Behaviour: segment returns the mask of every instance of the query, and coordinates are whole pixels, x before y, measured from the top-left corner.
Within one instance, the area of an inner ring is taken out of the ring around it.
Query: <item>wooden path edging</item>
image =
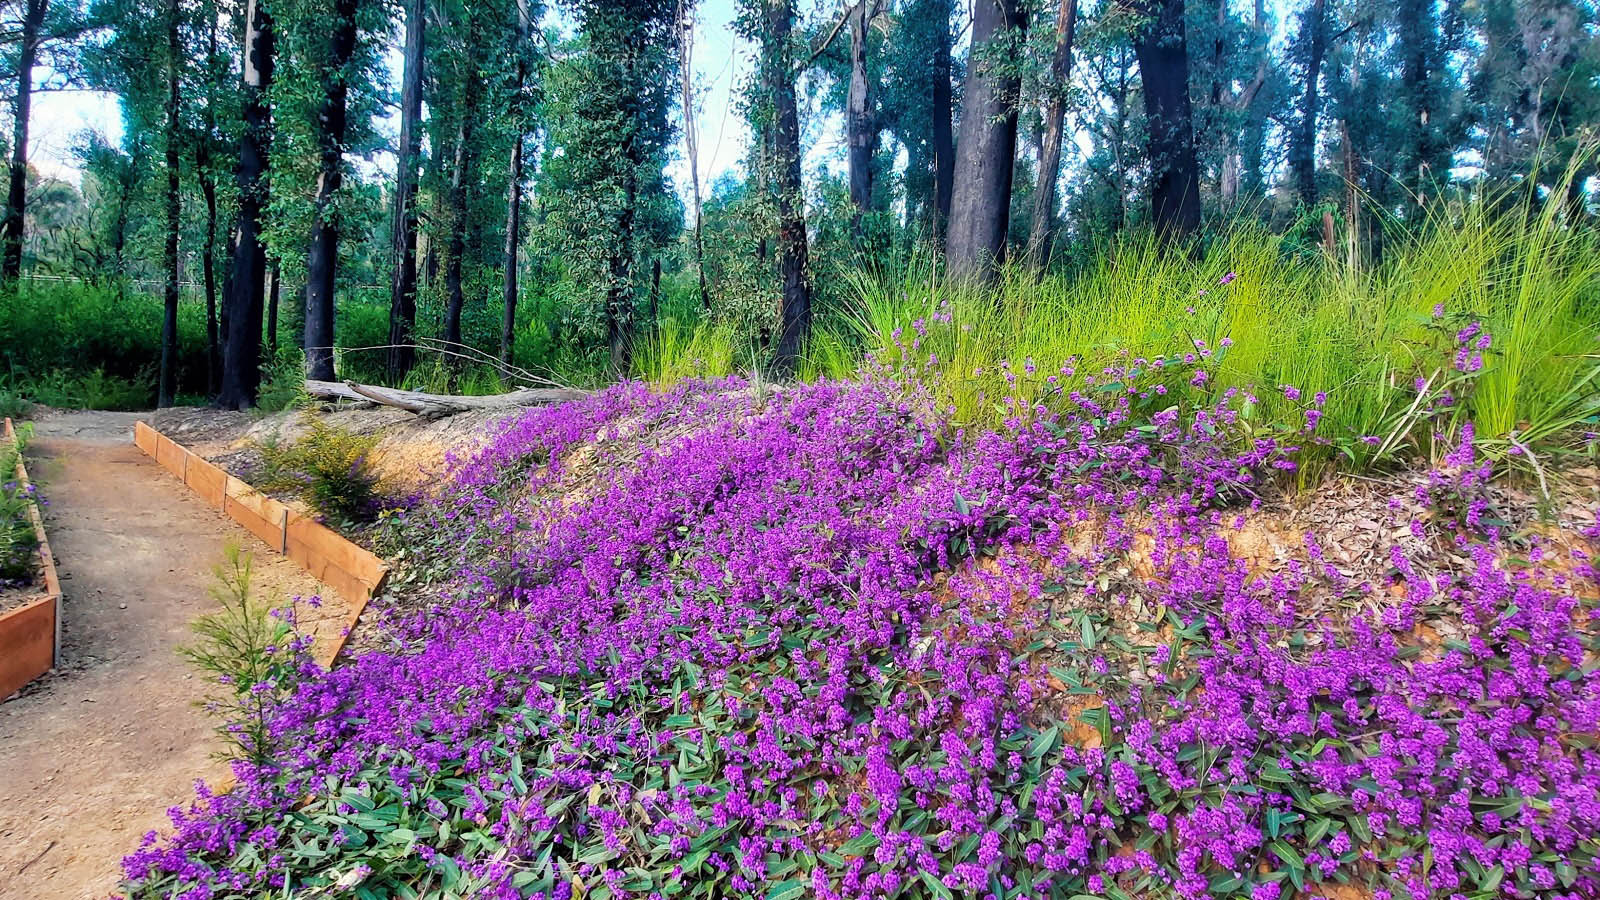
[[[29,682],[51,670],[59,661],[61,636],[61,587],[38,506],[36,500],[28,505],[37,541],[43,571],[44,589],[42,594],[21,606],[0,615],[0,701],[14,693]],[[25,492],[31,484],[19,452],[14,477]],[[16,433],[10,417],[4,420],[4,438],[14,447],[17,443]]]
[[[299,514],[284,504],[260,492],[140,421],[135,423],[133,439],[135,445],[190,488],[200,498],[248,530],[274,550],[300,565],[303,569],[351,603],[354,607],[337,639],[329,664],[338,658],[367,603],[382,590],[390,570],[384,561],[313,519]]]

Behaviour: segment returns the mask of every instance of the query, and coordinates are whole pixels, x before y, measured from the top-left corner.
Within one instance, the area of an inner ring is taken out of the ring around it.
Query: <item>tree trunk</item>
[[[181,58],[179,5],[177,0],[167,0],[167,80],[165,154],[166,183],[165,202],[165,236],[163,252],[163,268],[165,276],[164,305],[158,383],[157,407],[173,406],[176,396],[177,325],[180,290],[179,239],[181,229],[180,136],[180,72]]]
[[[1184,20],[1184,0],[1141,0],[1140,12],[1149,19],[1134,35],[1134,46],[1140,68],[1148,127],[1147,143],[1151,169],[1151,220],[1158,234],[1166,238],[1185,237],[1198,229],[1201,217],[1198,164],[1195,150],[1191,105],[1188,89],[1188,60]]]
[[[266,260],[260,230],[268,157],[270,112],[266,94],[272,81],[275,36],[272,17],[260,0],[248,0],[244,20],[245,32],[242,80],[243,106],[243,128],[237,172],[239,203],[230,289],[226,301],[228,324],[223,369],[218,402],[224,409],[247,409],[255,404],[260,382],[261,338]]]
[[[1016,73],[996,69],[999,60],[978,58],[978,50],[988,47],[993,54],[995,41],[1008,40],[1010,30],[1025,28],[1024,12],[1018,0],[975,0],[972,28],[972,46],[977,49],[969,66],[964,88],[963,107],[946,250],[950,278],[990,284],[997,276],[1005,254],[1016,147],[1020,82]]]
[[[1304,20],[1307,38],[1306,80],[1303,89],[1301,106],[1292,136],[1289,157],[1300,199],[1308,208],[1317,202],[1315,158],[1315,149],[1319,103],[1319,88],[1320,70],[1325,52],[1325,0],[1313,0]]]
[[[268,348],[274,359],[278,349],[278,322],[281,281],[280,274],[280,264],[274,260],[270,265],[268,280],[268,317],[267,332]]]
[[[766,29],[763,53],[767,86],[773,112],[772,163],[778,222],[778,245],[780,282],[779,333],[774,359],[775,368],[784,375],[794,372],[811,327],[812,316],[807,237],[801,171],[800,133],[790,47],[794,17],[793,0],[765,0]]]
[[[681,99],[684,122],[683,129],[686,155],[690,170],[694,221],[694,236],[697,277],[702,308],[709,313],[711,306],[705,275],[701,193],[698,163],[698,138],[693,91],[692,51],[693,47],[693,21],[689,16],[692,0],[680,0],[678,19],[680,46]]]
[[[321,106],[317,124],[320,164],[314,201],[313,224],[308,260],[304,333],[307,378],[330,381],[334,377],[335,309],[339,236],[339,224],[335,200],[342,181],[343,149],[347,125],[347,105],[348,87],[345,69],[354,53],[357,35],[356,16],[359,0],[336,0]]]
[[[393,264],[387,359],[387,374],[397,384],[414,365],[415,353],[413,348],[416,311],[418,219],[416,208],[417,157],[420,150],[421,131],[419,124],[421,113],[425,34],[425,0],[409,0],[406,4],[406,33],[401,105],[401,120],[397,157],[396,186],[393,200],[391,257]]]
[[[652,284],[649,299],[650,319],[652,328],[658,327],[659,323],[660,285],[661,275],[661,262],[659,257],[652,260]]]
[[[873,187],[872,163],[878,136],[867,69],[867,51],[868,27],[873,14],[873,0],[858,0],[848,14],[851,38],[850,51],[850,74],[848,86],[846,117],[848,181],[853,210],[851,224],[853,236],[859,247],[863,243],[865,217],[871,210]]]
[[[468,26],[467,65],[469,69],[464,75],[450,192],[451,228],[445,271],[447,302],[444,341],[449,349],[458,349],[462,343],[461,318],[464,302],[463,269],[468,227],[468,171],[474,162],[471,151],[478,100],[479,76],[476,53],[477,27]],[[465,14],[475,22],[475,15],[469,8]]]
[[[500,345],[500,359],[509,366],[514,363],[515,323],[518,289],[519,246],[521,226],[523,155],[523,135],[518,133],[514,139],[509,166],[509,185],[507,219],[504,246],[503,315]]]
[[[13,108],[13,140],[8,197],[3,230],[3,257],[0,261],[0,280],[15,286],[20,276],[25,224],[28,165],[27,158],[33,72],[41,39],[40,31],[48,8],[48,0],[23,0],[25,6],[21,30],[16,78],[16,92]]]
[[[205,209],[205,233],[202,265],[207,321],[207,396],[213,398],[217,394],[221,365],[217,300],[216,267],[216,237],[217,215],[216,181],[212,168],[212,144],[216,136],[215,115],[215,96],[211,67],[218,50],[218,14],[211,17],[207,43],[206,92],[205,132],[196,146],[196,167]]]
[[[944,247],[951,207],[956,155],[953,130],[954,112],[949,7],[948,2],[940,2],[943,18],[938,24],[939,39],[935,46],[931,70],[931,109],[933,161],[933,188],[934,206],[933,227],[936,244],[940,249]]]
[[[204,159],[196,164],[200,170],[200,181],[206,217],[202,270],[205,296],[207,323],[207,396],[216,394],[220,372],[220,355],[217,302],[216,268],[215,264],[217,211],[216,187],[213,177],[205,170],[209,165],[209,154],[203,154]]]
[[[1070,84],[1073,47],[1077,14],[1077,0],[1061,0],[1056,27],[1056,40],[1050,84],[1051,94],[1045,117],[1045,129],[1039,165],[1039,181],[1035,191],[1027,259],[1029,267],[1040,268],[1047,262],[1055,217],[1057,181],[1059,177],[1067,94]]]
[[[514,363],[515,316],[518,297],[518,273],[523,189],[524,139],[520,117],[522,110],[522,95],[528,73],[528,49],[526,45],[532,28],[531,15],[527,0],[519,0],[516,45],[515,106],[512,112],[516,128],[508,169],[508,204],[504,250],[503,315],[500,346],[500,358],[507,366]]]

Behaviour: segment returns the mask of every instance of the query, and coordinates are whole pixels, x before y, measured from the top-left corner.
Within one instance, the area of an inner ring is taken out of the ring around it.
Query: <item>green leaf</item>
[[[1040,759],[1054,748],[1059,737],[1060,731],[1060,723],[1054,723],[1043,730],[1030,742],[1027,752],[1028,759]]]
[[[1282,840],[1275,840],[1269,843],[1268,847],[1276,856],[1295,870],[1304,868],[1304,859],[1289,844]]]
[[[766,895],[766,900],[796,900],[805,895],[809,887],[809,882],[804,879],[792,879],[780,883],[772,887]]]
[[[838,853],[843,856],[850,857],[856,857],[865,856],[874,850],[880,843],[878,836],[870,832],[866,832],[846,842],[838,848]]]
[[[920,878],[932,893],[943,900],[953,900],[953,894],[949,888],[943,884],[937,876],[924,870],[919,872]]]

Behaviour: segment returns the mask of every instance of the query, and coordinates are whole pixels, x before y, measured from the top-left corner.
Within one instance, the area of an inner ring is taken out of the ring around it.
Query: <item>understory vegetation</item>
[[[15,442],[0,434],[0,588],[24,587],[32,583],[39,570],[38,541],[30,510],[36,498],[31,485],[26,489],[16,476],[21,449],[28,436],[28,425],[15,425],[16,436]]]
[[[200,799],[125,861],[131,896],[255,897],[345,891],[361,897],[1147,897],[1432,896],[1593,898],[1600,847],[1600,633],[1593,508],[1569,526],[1587,549],[1540,536],[1525,502],[1509,502],[1472,424],[1441,394],[1424,399],[1438,459],[1415,478],[1366,483],[1374,557],[1354,567],[1328,533],[1281,534],[1294,551],[1272,564],[1253,551],[1281,487],[1318,448],[1326,397],[1294,384],[1271,389],[1304,400],[1297,428],[1260,429],[1246,390],[1176,400],[1164,388],[1219,378],[1227,359],[1167,352],[1163,367],[1130,357],[995,395],[996,421],[964,423],[925,352],[960,343],[965,322],[935,314],[900,338],[912,358],[855,379],[777,388],[740,379],[686,380],[665,391],[626,382],[585,401],[513,416],[432,495],[385,520],[389,553],[403,565],[375,648],[328,672],[304,662],[266,731],[274,753],[235,762],[238,787]],[[1480,321],[1421,307],[1416,327],[1449,322],[1449,379],[1493,371],[1500,338]]]
[[[274,439],[259,445],[262,461],[261,471],[254,478],[257,487],[267,491],[286,491],[296,494],[320,514],[339,524],[368,522],[376,515],[379,498],[378,478],[371,466],[369,456],[376,442],[375,436],[357,434],[328,424],[308,414],[303,420],[309,432],[295,441],[285,442]]]

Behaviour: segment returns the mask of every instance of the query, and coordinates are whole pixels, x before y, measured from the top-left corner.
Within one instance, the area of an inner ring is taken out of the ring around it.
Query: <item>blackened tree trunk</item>
[[[164,202],[166,215],[163,255],[163,267],[165,278],[164,303],[158,383],[158,407],[172,406],[176,398],[177,328],[180,283],[179,254],[179,238],[181,226],[180,141],[180,80],[181,52],[179,28],[180,24],[178,0],[167,0],[167,80],[165,153],[166,187]]]
[[[395,193],[393,198],[391,255],[393,264],[387,359],[387,373],[392,382],[398,383],[412,367],[415,359],[414,342],[418,272],[417,267],[418,217],[416,207],[417,158],[420,152],[422,91],[425,37],[425,0],[409,0],[406,4],[406,33]]]
[[[1039,167],[1039,182],[1035,190],[1027,257],[1028,265],[1036,268],[1044,265],[1048,257],[1055,216],[1057,182],[1059,178],[1067,95],[1070,86],[1072,58],[1077,12],[1077,0],[1061,0],[1056,25],[1056,38],[1049,85],[1051,93],[1046,109]]]
[[[270,118],[266,95],[273,76],[274,32],[273,19],[261,0],[248,0],[244,20],[245,34],[242,78],[243,124],[237,173],[239,200],[230,288],[225,303],[229,316],[218,405],[226,409],[247,409],[255,404],[260,382],[261,340],[266,260],[260,230],[260,218],[265,197]]]
[[[207,328],[207,395],[216,395],[220,371],[220,354],[215,263],[217,211],[216,186],[213,178],[205,169],[209,164],[209,156],[202,153],[202,159],[197,162],[197,168],[201,169],[200,182],[206,217],[202,272],[206,306]]]
[[[512,111],[515,131],[508,169],[508,205],[504,248],[503,315],[500,346],[500,359],[509,366],[514,363],[515,320],[519,289],[518,274],[523,191],[524,141],[522,114],[524,101],[522,96],[529,70],[528,41],[532,26],[531,13],[527,0],[519,0],[516,40],[515,107]]]
[[[213,63],[218,53],[218,20],[221,12],[215,9],[209,27],[207,48],[205,129],[196,146],[196,167],[205,209],[205,233],[202,265],[207,321],[207,396],[214,397],[217,393],[221,367],[221,353],[217,303],[216,262],[217,201],[215,176],[213,169],[212,145],[216,135],[214,79],[211,75]]]
[[[1024,10],[1018,0],[975,0],[972,28],[973,56],[965,82],[961,126],[946,247],[948,270],[951,279],[992,283],[1004,258],[1016,149],[1020,80],[1014,68],[1002,65],[1000,57],[1007,42],[1025,26]]]
[[[463,269],[470,223],[468,219],[468,189],[471,182],[469,174],[474,164],[473,144],[479,97],[481,75],[478,58],[481,35],[478,26],[478,15],[469,7],[464,10],[467,21],[464,61],[467,70],[461,73],[461,98],[449,198],[451,229],[447,252],[445,276],[447,299],[444,338],[448,350],[458,351],[462,342],[461,319],[464,303]],[[450,356],[453,362],[459,361],[460,357]]]
[[[342,179],[343,151],[347,121],[348,80],[345,71],[354,53],[357,33],[356,18],[358,0],[336,0],[323,87],[323,97],[316,127],[320,155],[307,274],[304,338],[307,378],[331,381],[334,377],[334,332],[339,234],[339,224],[335,202]]]
[[[932,127],[934,216],[933,223],[936,246],[943,249],[950,214],[955,168],[954,114],[949,6],[948,2],[938,4],[944,18],[937,23],[938,39],[935,46],[931,69],[931,123]]]
[[[850,73],[847,96],[846,122],[848,178],[850,195],[853,207],[852,230],[858,245],[864,240],[864,219],[871,210],[873,187],[873,158],[878,138],[872,93],[867,66],[867,45],[869,25],[876,11],[874,0],[859,0],[848,13],[851,39],[850,50]]]
[[[1289,156],[1300,200],[1309,207],[1317,201],[1315,158],[1315,147],[1320,100],[1319,93],[1320,70],[1325,52],[1325,0],[1313,0],[1304,18],[1306,80],[1303,88],[1301,105],[1292,135]]]
[[[1147,149],[1151,167],[1151,218],[1157,233],[1168,239],[1189,235],[1198,229],[1201,218],[1198,165],[1195,150],[1191,104],[1188,89],[1188,59],[1184,19],[1184,0],[1141,0],[1138,10],[1148,20],[1134,34],[1134,46],[1140,69],[1148,127]]]
[[[21,31],[15,89],[12,155],[10,164],[8,196],[2,235],[3,250],[0,254],[0,279],[9,285],[16,285],[20,275],[25,223],[28,164],[27,157],[33,74],[41,37],[41,30],[48,7],[48,0],[24,0],[24,11]]]
[[[808,269],[808,247],[801,176],[800,134],[790,44],[795,13],[792,0],[765,0],[766,30],[763,36],[767,46],[763,47],[764,76],[771,104],[772,121],[772,165],[778,222],[778,245],[780,282],[779,334],[774,357],[775,367],[784,375],[795,371],[812,323],[811,292]]]
[[[504,245],[503,312],[500,346],[500,359],[508,365],[514,364],[515,322],[519,287],[518,273],[521,226],[523,155],[524,136],[519,133],[514,138],[509,165],[509,182],[507,219]]]

